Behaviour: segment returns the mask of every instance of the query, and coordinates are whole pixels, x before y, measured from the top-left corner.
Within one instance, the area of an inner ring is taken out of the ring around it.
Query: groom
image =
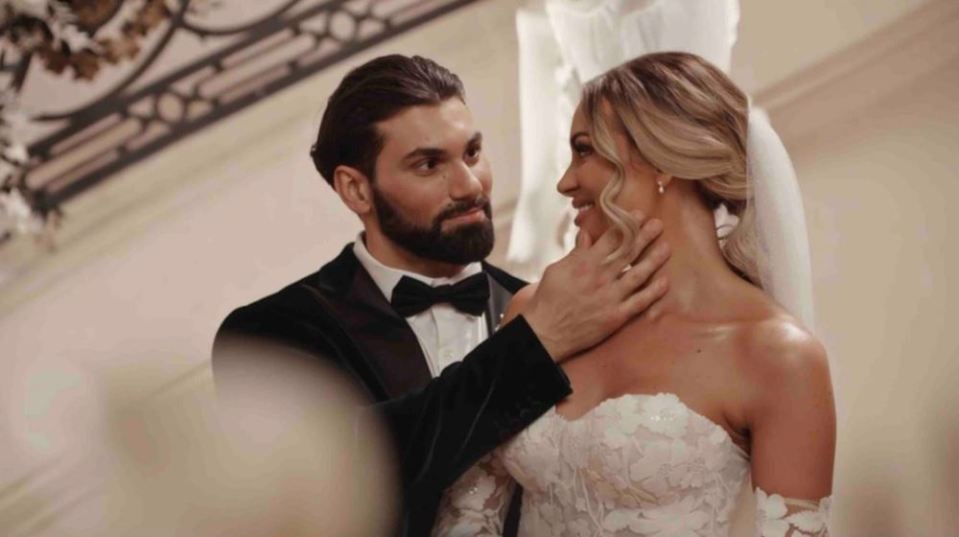
[[[443,490],[485,453],[526,426],[571,392],[568,381],[556,363],[608,336],[631,317],[644,311],[665,289],[643,285],[663,259],[605,261],[617,239],[608,235],[591,246],[585,238],[570,255],[549,268],[524,314],[496,332],[497,324],[512,297],[525,283],[484,261],[494,242],[490,203],[492,179],[480,132],[475,128],[459,77],[429,59],[394,55],[377,58],[351,71],[330,96],[311,155],[318,171],[362,222],[363,232],[321,270],[228,315],[216,335],[212,369],[221,396],[240,389],[246,359],[233,352],[238,341],[254,341],[273,350],[256,355],[257,367],[283,367],[288,362],[330,365],[343,373],[378,408],[394,440],[404,496],[401,531],[407,535],[428,535]],[[657,235],[655,224],[646,224],[634,251],[642,251]]]

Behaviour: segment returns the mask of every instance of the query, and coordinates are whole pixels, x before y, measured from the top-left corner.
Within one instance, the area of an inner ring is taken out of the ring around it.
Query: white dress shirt
[[[436,305],[418,314],[406,317],[407,321],[418,339],[432,376],[436,376],[447,366],[460,360],[489,336],[484,314],[476,316],[457,311],[452,305],[445,303]],[[451,278],[433,278],[387,266],[373,257],[365,246],[362,232],[354,243],[354,254],[389,302],[391,298],[393,290],[403,276],[413,278],[434,287],[441,285],[454,284],[468,277],[481,272],[482,268],[479,262],[470,263],[458,274]]]

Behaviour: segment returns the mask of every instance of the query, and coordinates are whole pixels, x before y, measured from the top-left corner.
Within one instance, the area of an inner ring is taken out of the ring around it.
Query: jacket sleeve
[[[223,321],[215,336],[211,353],[212,370],[218,399],[222,405],[238,397],[243,398],[250,386],[271,378],[275,384],[279,378],[293,379],[300,386],[314,381],[327,386],[333,378],[353,391],[363,403],[383,400],[386,394],[375,390],[377,373],[361,360],[349,359],[358,352],[345,335],[338,332],[334,324],[297,302],[297,294],[275,295],[235,310]]]
[[[461,361],[446,368],[422,390],[404,397],[383,402],[373,406],[394,441],[402,486],[408,495],[439,494],[483,456],[534,421],[551,407],[571,393],[569,381],[559,366],[552,360],[523,317],[518,317],[476,348]]]
[[[341,359],[343,352],[336,339],[321,330],[296,329],[294,320],[279,312],[248,311],[241,308],[230,315],[219,328],[213,343],[211,357],[212,372],[218,401],[222,407],[248,396],[247,391],[265,382],[275,385],[291,380],[299,386],[318,381],[320,386],[329,385],[334,378],[351,386],[362,401],[377,400],[365,390],[364,382],[351,380],[363,372],[354,371],[350,363]]]
[[[499,330],[465,357],[463,361],[450,365],[420,391],[360,408],[358,414],[357,442],[366,440],[366,426],[384,429],[389,439],[405,506],[402,519],[408,535],[418,535],[422,524],[428,530],[443,491],[482,457],[531,423],[571,392],[570,384],[562,370],[551,358],[521,315]],[[288,364],[315,366],[318,383],[333,370],[349,380],[368,401],[382,400],[381,394],[370,393],[363,380],[367,372],[342,357],[345,350],[338,348],[337,339],[311,329],[309,338],[288,328],[297,320],[290,317],[279,323],[281,316],[271,310],[269,315],[234,312],[217,334],[213,349],[213,373],[219,400],[227,403],[264,378],[273,377]],[[312,383],[312,375],[296,373],[295,383]],[[356,466],[359,471],[365,466],[360,459]]]

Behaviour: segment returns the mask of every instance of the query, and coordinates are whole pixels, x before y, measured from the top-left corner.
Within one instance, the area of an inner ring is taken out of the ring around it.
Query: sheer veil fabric
[[[773,128],[766,113],[751,106],[747,136],[748,175],[757,215],[758,244],[760,249],[759,264],[762,287],[811,331],[814,327],[814,314],[810,250],[801,194],[795,172],[785,147]]]

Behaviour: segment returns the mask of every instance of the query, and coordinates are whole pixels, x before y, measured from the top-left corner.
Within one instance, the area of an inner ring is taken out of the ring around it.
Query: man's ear
[[[355,168],[341,164],[334,169],[333,186],[337,193],[345,205],[360,217],[373,211],[373,202],[370,182],[366,175]]]

